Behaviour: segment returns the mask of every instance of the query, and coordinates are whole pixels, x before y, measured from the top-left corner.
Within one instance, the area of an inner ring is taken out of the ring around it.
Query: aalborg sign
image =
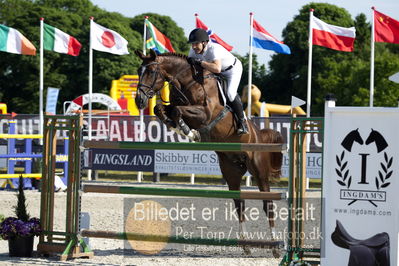
[[[322,265],[366,265],[364,264],[351,264],[355,261],[373,261],[375,265],[398,265],[398,253],[399,211],[397,205],[399,195],[397,191],[399,179],[399,159],[396,154],[399,149],[397,138],[399,134],[399,108],[332,107],[327,107],[325,111],[325,126],[323,168],[323,219],[324,223],[322,249]]]
[[[348,206],[358,201],[366,201],[377,207],[376,201],[386,202],[386,193],[384,190],[391,184],[390,179],[394,171],[392,168],[393,158],[385,151],[389,145],[382,134],[378,131],[372,128],[366,139],[361,136],[359,132],[359,127],[349,132],[344,138],[341,143],[342,148],[342,152],[336,155],[336,166],[335,170],[337,175],[337,181],[340,186],[343,187],[340,191],[340,200],[350,200]],[[369,177],[369,172],[368,165],[371,162],[379,164],[378,174],[374,173]],[[354,176],[350,169],[356,167],[360,168],[360,176]],[[370,152],[364,152],[363,145],[375,145]],[[356,183],[360,186],[367,188],[369,190],[361,190],[351,189]],[[353,156],[346,155],[353,153]],[[353,158],[351,161],[346,158]],[[383,154],[382,158],[378,154]]]

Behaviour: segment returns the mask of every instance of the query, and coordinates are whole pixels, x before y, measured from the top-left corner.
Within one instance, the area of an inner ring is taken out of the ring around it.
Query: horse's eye
[[[148,73],[153,74],[157,71],[154,70],[149,68],[148,71]]]

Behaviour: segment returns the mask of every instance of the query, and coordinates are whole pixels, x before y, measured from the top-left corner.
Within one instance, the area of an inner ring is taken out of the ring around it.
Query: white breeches
[[[226,78],[227,82],[227,95],[230,102],[234,100],[237,94],[238,87],[241,79],[243,69],[242,64],[238,58],[235,64],[231,69],[227,71],[222,73],[222,75]]]

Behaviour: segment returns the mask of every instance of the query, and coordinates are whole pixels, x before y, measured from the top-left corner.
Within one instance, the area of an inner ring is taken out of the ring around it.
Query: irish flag
[[[43,46],[45,50],[49,50],[60,53],[68,54],[74,56],[78,56],[80,52],[81,45],[75,38],[56,28],[45,23],[43,23],[44,27],[43,28],[44,32],[43,41]]]
[[[29,55],[35,55],[36,53],[36,49],[32,43],[24,36],[17,30],[6,26],[1,24],[0,25],[0,51],[18,54]]]

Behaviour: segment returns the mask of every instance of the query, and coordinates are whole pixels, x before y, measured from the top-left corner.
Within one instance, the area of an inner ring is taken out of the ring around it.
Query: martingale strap
[[[211,129],[224,117],[227,113],[232,111],[231,107],[227,105],[225,105],[221,112],[217,115],[217,117],[206,126],[199,129],[198,130],[199,134],[200,133],[202,141],[203,140],[209,140],[210,136],[209,135]]]

